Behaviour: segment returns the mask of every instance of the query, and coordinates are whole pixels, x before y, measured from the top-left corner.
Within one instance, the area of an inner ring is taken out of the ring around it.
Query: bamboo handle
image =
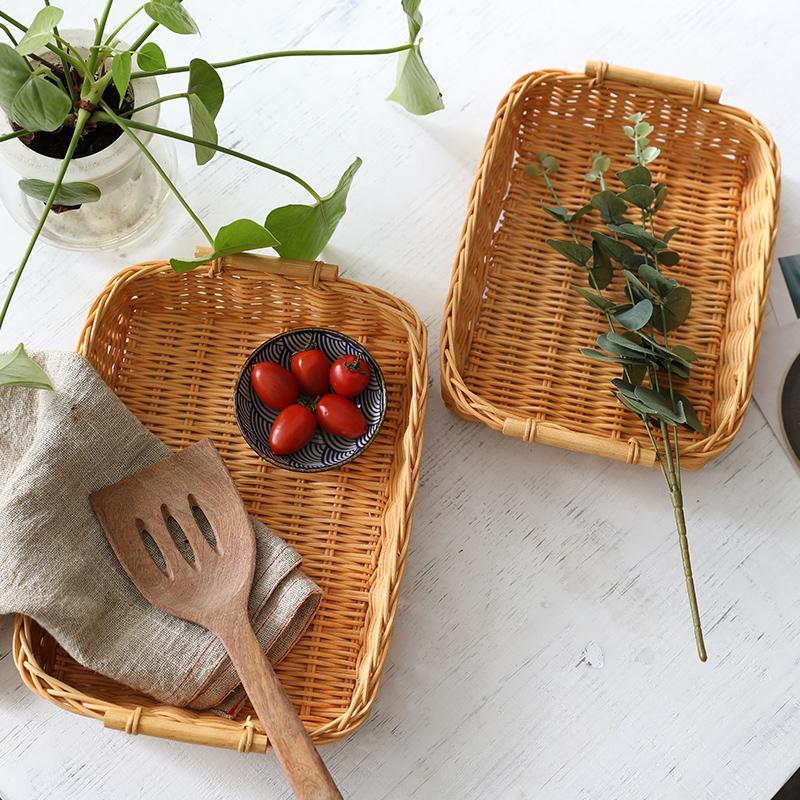
[[[611,440],[587,434],[582,434],[572,431],[567,431],[550,423],[538,421],[531,418],[519,418],[509,417],[503,422],[502,433],[529,442],[534,442],[573,450],[593,455],[611,458],[633,464],[640,463],[646,466],[655,466],[655,455],[651,449],[642,447],[637,439],[631,438],[627,440]]]
[[[297,280],[306,280],[315,285],[319,281],[334,281],[338,279],[338,266],[318,261],[311,262],[288,259],[250,253],[242,253],[228,256],[222,256],[214,260],[217,269],[234,268],[244,268],[287,277]],[[211,248],[198,245],[195,249],[195,256],[199,258],[208,255],[212,252]]]
[[[230,656],[245,690],[265,730],[298,800],[343,800],[341,795],[297,714],[286,695],[247,619],[244,615],[239,624],[217,632]]]
[[[608,64],[602,61],[586,61],[585,72],[587,76],[603,80],[619,81],[658,90],[666,93],[684,95],[692,98],[696,105],[700,105],[704,102],[719,103],[722,91],[721,87],[681,78],[673,77],[627,67]]]

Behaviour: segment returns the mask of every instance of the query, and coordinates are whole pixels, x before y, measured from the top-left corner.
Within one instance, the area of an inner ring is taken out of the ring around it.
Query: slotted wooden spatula
[[[219,454],[209,440],[202,440],[173,456],[91,495],[90,500],[109,542],[128,576],[147,600],[165,612],[200,625],[214,633],[224,645],[294,791],[300,800],[341,800],[340,793],[279,682],[250,625],[247,608],[254,574],[256,550],[254,533],[243,502]],[[191,549],[191,562],[184,542],[181,550],[169,531],[180,527]],[[152,549],[155,542],[162,558]]]

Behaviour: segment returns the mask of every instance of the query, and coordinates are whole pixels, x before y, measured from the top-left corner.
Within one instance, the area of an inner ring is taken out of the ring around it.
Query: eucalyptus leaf
[[[652,350],[620,334],[610,331],[598,336],[597,343],[600,348],[607,351],[627,358],[640,359],[643,357],[652,358],[653,354]]]
[[[156,43],[150,42],[143,44],[137,54],[137,64],[140,70],[147,72],[154,72],[166,68],[166,60],[163,51]]]
[[[193,137],[216,144],[218,140],[218,136],[214,119],[201,99],[197,95],[191,94],[187,96]],[[194,143],[196,163],[202,165],[208,162],[214,156],[216,151],[209,147]]]
[[[656,356],[666,363],[668,360],[672,365],[677,364],[689,369],[691,362],[683,357],[676,348],[672,350],[661,344],[647,334],[640,331],[638,335],[642,341],[646,342],[655,352]]]
[[[676,396],[681,404],[684,412],[686,426],[693,431],[705,434],[706,430],[700,421],[695,409],[687,397],[683,394],[678,393]]]
[[[54,6],[46,6],[38,11],[27,31],[17,45],[16,49],[19,54],[26,55],[33,53],[47,45],[54,37],[54,29],[63,17],[63,10]]]
[[[11,108],[11,116],[22,127],[32,131],[54,131],[60,127],[72,110],[72,101],[64,90],[42,76],[31,76],[14,97]]]
[[[4,43],[0,43],[0,106],[5,112],[9,113],[15,96],[31,76],[31,71],[24,58],[11,47]]]
[[[280,242],[275,248],[282,257],[303,260],[312,260],[316,258],[328,242],[346,211],[346,202],[352,181],[363,161],[357,157],[342,175],[336,188],[329,194],[313,205],[288,205],[274,209],[266,218],[265,226],[274,233]]]
[[[625,366],[639,366],[647,362],[641,361],[614,355],[609,355],[600,351],[589,348],[580,348],[580,352],[584,355],[595,360],[607,363],[614,363],[621,364]]]
[[[653,303],[648,299],[643,299],[638,302],[629,309],[617,312],[613,315],[621,325],[630,330],[638,330],[648,323],[651,317],[653,309]]]
[[[411,113],[417,115],[425,115],[440,110],[444,107],[441,92],[435,80],[428,69],[422,57],[419,44],[414,44],[413,48],[400,53],[398,62],[396,83],[395,87],[387,99],[398,103]]]
[[[681,344],[677,344],[672,347],[673,352],[685,361],[689,363],[692,363],[697,360],[698,356],[692,349],[685,345]]]
[[[634,184],[619,195],[623,200],[640,208],[647,209],[651,206],[655,198],[655,193],[653,189],[643,184]]]
[[[611,162],[609,157],[602,153],[600,152],[594,154],[590,171],[585,176],[586,180],[593,182],[598,180],[610,167]]]
[[[544,211],[557,220],[566,223],[570,222],[572,217],[570,213],[564,207],[545,206]]]
[[[590,205],[599,211],[603,222],[610,223],[620,224],[624,222],[624,216],[627,210],[627,204],[614,193],[608,190],[597,193],[590,199]]]
[[[144,4],[144,11],[151,19],[176,33],[186,35],[199,33],[199,28],[179,0],[153,0]]]
[[[632,261],[636,255],[632,249],[627,245],[599,231],[593,231],[591,235],[594,241],[612,258],[619,263],[628,266]]]
[[[658,259],[659,265],[671,267],[676,266],[680,261],[680,256],[676,251],[666,250],[658,253]]]
[[[671,279],[666,278],[655,268],[648,264],[642,264],[638,270],[640,278],[649,286],[657,292],[660,296],[664,297],[677,286],[677,282]]]
[[[626,188],[636,185],[650,186],[652,181],[652,176],[649,170],[645,166],[637,165],[637,166],[618,172],[617,176]]]
[[[592,284],[598,289],[604,289],[610,284],[613,278],[613,266],[609,255],[603,249],[596,240],[592,240],[592,265],[589,271]]]
[[[650,408],[655,415],[667,422],[671,424],[681,424],[686,421],[683,410],[677,403],[675,407],[668,396],[662,392],[641,385],[635,387],[634,394],[636,400]]]
[[[632,399],[636,399],[635,391],[636,389],[636,385],[628,381],[619,378],[615,379],[612,379],[611,383],[625,396]]]
[[[633,397],[626,395],[621,392],[616,392],[615,395],[622,404],[639,415],[648,416],[650,415],[650,410],[646,405],[641,403]]]
[[[101,195],[100,189],[92,183],[84,182],[61,183],[55,195],[54,204],[68,207],[77,206],[87,203],[95,202],[100,199]],[[21,190],[27,195],[42,202],[47,202],[54,184],[50,182],[36,179],[21,179],[18,184]]]
[[[655,237],[642,227],[629,222],[619,224],[613,224],[609,225],[609,229],[640,247],[648,252],[657,252],[666,248],[666,244],[661,240]]]
[[[544,151],[541,151],[536,154],[541,166],[541,171],[546,174],[552,174],[557,172],[559,167],[558,161],[551,155]]]
[[[194,95],[199,98],[213,119],[215,119],[223,103],[224,97],[224,88],[218,72],[207,62],[198,58],[190,60],[189,80],[187,91],[189,95]]]
[[[0,386],[19,386],[38,389],[53,390],[53,386],[49,378],[39,365],[29,357],[23,345],[19,344],[10,354],[0,356]]]
[[[655,200],[653,208],[654,212],[658,212],[660,210],[667,198],[668,190],[667,185],[663,183],[659,183],[654,187],[655,193]]]
[[[641,363],[630,363],[626,365],[625,374],[630,382],[635,385],[639,385],[642,383],[648,372],[647,362]]]
[[[654,301],[654,296],[644,284],[640,280],[637,275],[627,269],[623,269],[623,273],[629,286],[630,286],[636,296],[631,298],[632,300],[647,299],[651,301]]]
[[[667,331],[673,330],[681,325],[687,319],[690,312],[692,299],[690,290],[682,286],[676,286],[664,298],[661,305],[654,308],[653,317],[653,322],[659,330],[665,327]]]
[[[661,238],[667,244],[671,239],[680,229],[678,226],[671,228],[664,233]]]
[[[590,306],[600,310],[607,310],[614,307],[615,304],[610,300],[596,293],[575,284],[571,284],[571,288],[572,288],[587,300]]]
[[[649,163],[655,160],[659,156],[661,152],[659,148],[654,146],[647,146],[641,151],[640,155],[641,161],[645,164]]]
[[[579,266],[586,266],[592,256],[592,250],[584,245],[576,242],[551,239],[547,239],[546,243],[560,254]]]
[[[132,55],[130,51],[124,51],[117,54],[112,61],[112,78],[120,98],[124,98],[126,92],[129,84],[132,70]]]

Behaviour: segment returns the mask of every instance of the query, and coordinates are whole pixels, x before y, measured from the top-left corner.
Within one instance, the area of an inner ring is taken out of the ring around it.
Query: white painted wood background
[[[438,396],[438,335],[444,298],[471,181],[495,106],[513,79],[541,66],[579,69],[590,57],[723,85],[725,101],[748,109],[771,128],[784,158],[783,228],[787,237],[800,233],[800,148],[796,84],[800,69],[800,12],[795,0],[777,2],[673,0],[669,3],[425,0],[424,55],[445,92],[446,112],[419,120],[382,101],[393,83],[394,59],[290,60],[225,71],[227,100],[220,117],[221,139],[293,169],[326,191],[357,153],[366,161],[351,193],[350,210],[326,255],[351,277],[379,285],[412,302],[430,327],[433,390],[429,407],[422,481],[396,630],[374,714],[356,734],[322,751],[346,797],[360,800],[502,798],[618,800],[767,800],[800,764],[800,483],[757,408],[751,407],[735,445],[716,462],[684,478],[688,523],[710,658],[704,666],[695,657],[672,517],[660,475],[580,455],[528,446],[452,417]],[[59,710],[23,689],[10,657],[11,618],[0,619],[0,795],[7,800],[287,798],[288,792],[272,757],[261,758],[104,731],[100,724]],[[185,0],[204,31],[202,40],[160,34],[174,64],[199,54],[211,59],[288,47],[386,46],[404,41],[405,25],[397,0],[280,3]],[[0,344],[72,349],[90,301],[116,269],[141,259],[189,253],[199,236],[174,208],[166,224],[123,252],[75,255],[40,246],[28,267]],[[221,156],[199,171],[183,149],[180,182],[211,227],[298,198],[291,184]],[[26,238],[11,221],[0,216],[3,250],[2,283],[7,285]],[[69,25],[80,26],[97,3],[62,0]],[[4,9],[28,20],[36,4],[29,0],[3,0]],[[176,108],[167,117],[184,125],[184,110]]]

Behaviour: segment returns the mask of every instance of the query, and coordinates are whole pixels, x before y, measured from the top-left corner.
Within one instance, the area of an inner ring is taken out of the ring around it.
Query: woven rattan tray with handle
[[[584,73],[544,70],[520,78],[501,102],[490,130],[471,195],[446,305],[442,330],[441,389],[447,406],[464,419],[480,421],[510,436],[651,466],[655,457],[639,420],[619,404],[610,391],[597,391],[616,375],[614,367],[587,360],[578,348],[591,345],[603,330],[601,316],[575,299],[569,283],[583,284],[586,277],[544,243],[547,238],[564,238],[559,223],[542,212],[542,205],[552,204],[543,182],[525,174],[523,167],[535,161],[538,151],[546,151],[559,160],[558,189],[563,205],[574,210],[584,205],[596,187],[583,179],[595,151],[608,153],[617,169],[624,169],[629,143],[621,132],[625,117],[640,110],[656,128],[650,139],[663,153],[652,165],[655,179],[669,184],[669,198],[658,216],[664,228],[681,226],[671,245],[682,257],[673,274],[693,291],[693,310],[675,338],[700,354],[686,391],[708,434],[681,432],[681,464],[695,469],[725,449],[740,428],[751,391],[778,217],[779,167],[777,151],[767,130],[747,112],[719,104],[719,88],[590,61]],[[585,230],[590,223],[586,217],[578,225]]]
[[[90,310],[78,349],[142,422],[172,448],[180,448],[206,436],[214,440],[251,512],[303,554],[303,570],[324,588],[323,602],[309,629],[276,671],[315,741],[322,742],[346,736],[366,718],[376,693],[393,626],[418,481],[427,386],[426,330],[414,311],[403,302],[381,290],[339,278],[336,266],[246,255],[224,258],[184,276],[175,275],[166,262],[149,262],[126,269],[111,280]],[[380,364],[387,386],[387,412],[380,432],[362,456],[336,469],[311,475],[286,472],[265,462],[249,449],[238,431],[231,408],[234,385],[242,363],[259,343],[280,332],[307,325],[338,329],[362,343]],[[247,751],[264,751],[268,743],[249,707],[234,720],[162,705],[77,664],[31,618],[17,617],[13,648],[19,671],[28,687],[65,709],[105,721],[106,727]]]

